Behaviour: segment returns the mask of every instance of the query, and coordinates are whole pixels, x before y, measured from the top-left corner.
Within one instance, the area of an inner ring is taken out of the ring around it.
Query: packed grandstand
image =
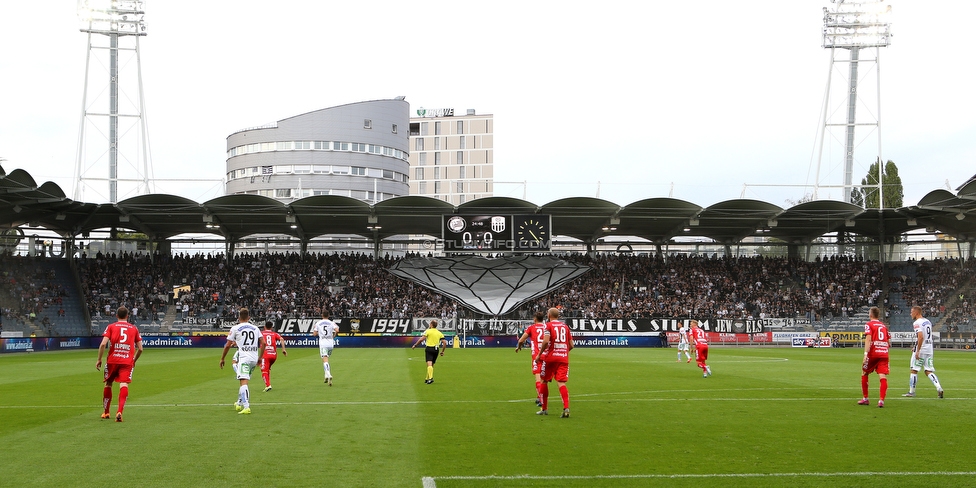
[[[230,259],[224,255],[98,254],[71,259],[5,255],[0,258],[0,269],[5,284],[0,303],[3,310],[3,330],[38,336],[76,336],[97,334],[119,305],[132,309],[132,321],[149,333],[176,330],[211,330],[234,318],[241,307],[248,307],[259,319],[313,318],[324,308],[337,317],[390,318],[432,317],[447,318],[482,318],[449,298],[385,271],[404,256],[375,258],[365,253],[277,253],[239,254]],[[831,257],[809,261],[780,257],[733,257],[687,254],[580,253],[559,256],[565,260],[590,266],[590,271],[577,280],[526,303],[501,318],[528,319],[534,311],[557,305],[568,318],[636,318],[685,317],[727,319],[798,319],[798,330],[859,329],[868,306],[883,305],[893,331],[911,331],[910,306],[919,304],[941,332],[972,332],[973,260],[941,259],[881,263],[856,257]]]

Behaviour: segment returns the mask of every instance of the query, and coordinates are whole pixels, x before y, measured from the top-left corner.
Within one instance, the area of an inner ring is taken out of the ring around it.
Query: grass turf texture
[[[570,386],[572,418],[559,419],[561,404],[555,386],[550,397],[552,416],[536,416],[528,355],[507,349],[450,349],[435,367],[435,384],[425,385],[422,349],[337,349],[333,357],[334,387],[325,386],[317,349],[292,349],[273,366],[271,392],[264,393],[259,374],[251,381],[252,416],[237,415],[232,405],[238,390],[230,365],[218,370],[219,349],[149,349],[138,363],[122,423],[101,419],[101,374],[94,370],[95,350],[0,355],[0,478],[5,486],[419,486],[427,476],[439,487],[476,486],[833,486],[972,485],[971,460],[976,441],[968,430],[976,398],[975,355],[962,351],[936,351],[936,365],[947,399],[939,401],[929,380],[920,374],[917,398],[902,398],[908,383],[908,351],[894,350],[886,408],[877,409],[878,376],[870,375],[871,407],[858,406],[861,349],[711,348],[713,376],[705,380],[693,364],[675,363],[676,349],[574,349]]]

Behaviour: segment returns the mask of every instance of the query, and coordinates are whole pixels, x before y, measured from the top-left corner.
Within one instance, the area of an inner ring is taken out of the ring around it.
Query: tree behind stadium
[[[862,188],[854,188],[851,195],[853,203],[864,208],[879,208],[879,197],[878,180],[879,162],[877,161],[871,165],[867,174],[861,181]],[[897,167],[893,161],[889,160],[884,166],[883,185],[884,208],[898,208],[903,206],[903,185]]]

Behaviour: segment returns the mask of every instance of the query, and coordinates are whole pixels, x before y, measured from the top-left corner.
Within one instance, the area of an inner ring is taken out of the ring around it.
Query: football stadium
[[[230,134],[223,195],[205,200],[150,190],[148,171],[143,174],[144,191],[96,202],[0,157],[0,479],[3,486],[383,486],[407,487],[976,486],[967,420],[976,405],[976,179],[931,189],[914,204],[905,204],[897,167],[880,156],[880,121],[855,120],[855,96],[839,104],[842,123],[831,122],[825,105],[821,131],[839,127],[849,174],[856,156],[870,168],[860,186],[847,173],[842,200],[812,196],[783,206],[744,196],[707,204],[653,192],[623,205],[584,194],[543,202],[492,194],[493,120],[489,114],[413,107],[402,97],[329,107]],[[889,37],[883,2],[834,0],[824,10],[824,47],[851,55],[837,64],[876,67]],[[112,38],[109,50],[145,34],[143,0],[83,1],[87,36]],[[854,126],[877,130],[877,156],[857,143]],[[113,167],[108,179],[83,174],[81,129],[76,180],[123,182]],[[114,105],[103,131],[118,137],[119,106]],[[114,138],[105,152],[114,166],[126,148]]]

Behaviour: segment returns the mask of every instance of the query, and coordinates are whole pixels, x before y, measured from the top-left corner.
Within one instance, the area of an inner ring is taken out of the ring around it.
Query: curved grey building
[[[359,102],[319,110],[281,120],[274,124],[242,130],[227,136],[227,194],[257,194],[277,199],[287,203],[310,195],[337,195],[348,196],[373,203],[397,196],[407,195],[409,191],[409,105],[404,99]]]

